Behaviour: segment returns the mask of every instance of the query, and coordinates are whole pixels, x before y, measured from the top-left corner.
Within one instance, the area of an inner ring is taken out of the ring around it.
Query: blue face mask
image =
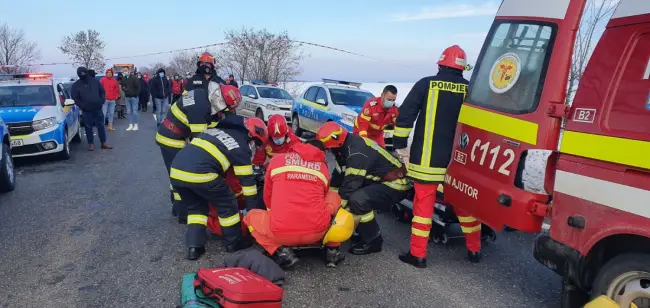
[[[159,75],[158,73],[159,77],[163,78],[165,75],[164,73],[159,73]]]
[[[389,108],[393,106],[394,106],[395,102],[396,101],[384,100],[383,101],[383,107],[385,108]]]
[[[285,138],[283,137],[281,138],[273,138],[273,140],[274,144],[278,145],[278,146],[283,144],[285,140]]]

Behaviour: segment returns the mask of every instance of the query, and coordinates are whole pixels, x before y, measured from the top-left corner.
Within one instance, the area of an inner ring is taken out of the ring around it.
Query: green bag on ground
[[[200,289],[195,289],[194,284],[194,280],[197,273],[186,273],[183,277],[181,284],[181,308],[216,308],[220,307],[217,303],[211,300],[207,299],[199,299],[196,295],[200,296],[204,295]]]

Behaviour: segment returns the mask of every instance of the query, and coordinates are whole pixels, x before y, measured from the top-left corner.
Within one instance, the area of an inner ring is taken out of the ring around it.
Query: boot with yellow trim
[[[188,216],[188,224],[186,230],[186,242],[188,249],[187,260],[198,260],[205,252],[206,232],[207,216],[202,214],[192,214]]]
[[[427,266],[426,262],[426,258],[422,258],[413,256],[410,251],[407,253],[399,255],[399,260],[403,262],[414,266],[418,268],[426,268]]]

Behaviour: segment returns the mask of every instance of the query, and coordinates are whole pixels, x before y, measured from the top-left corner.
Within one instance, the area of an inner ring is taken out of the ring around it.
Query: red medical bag
[[[283,289],[270,281],[258,275],[247,269],[235,267],[233,268],[224,268],[198,269],[194,282],[195,288],[200,288],[205,296],[215,301],[225,308],[276,308],[281,307],[283,293]]]

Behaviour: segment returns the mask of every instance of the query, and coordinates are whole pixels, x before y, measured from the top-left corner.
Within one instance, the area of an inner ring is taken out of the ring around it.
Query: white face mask
[[[285,137],[281,137],[283,138],[273,138],[274,145],[275,144],[279,146],[282,145],[285,141]]]
[[[383,107],[385,108],[389,108],[393,106],[394,106],[395,102],[396,101],[387,100],[383,100]]]

